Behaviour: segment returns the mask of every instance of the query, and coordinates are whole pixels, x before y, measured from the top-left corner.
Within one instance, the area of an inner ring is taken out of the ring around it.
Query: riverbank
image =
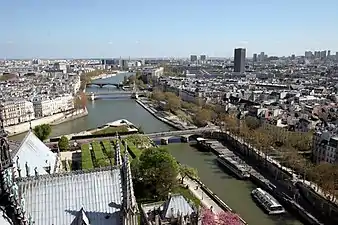
[[[151,114],[156,118],[164,123],[168,124],[168,125],[173,127],[179,130],[182,130],[196,128],[195,126],[187,126],[187,124],[177,118],[174,118],[174,116],[165,116],[163,111],[158,111],[149,104],[148,101],[147,101],[143,99],[136,99],[136,102]]]
[[[9,137],[17,135],[26,132],[30,129],[30,126],[34,128],[36,126],[38,126],[42,124],[47,124],[56,125],[79,118],[89,115],[87,109],[80,109],[76,111],[71,113],[69,112],[64,112],[41,118],[36,119],[29,122],[21,123],[16,125],[10,126],[8,126],[4,128],[6,132],[7,132]]]

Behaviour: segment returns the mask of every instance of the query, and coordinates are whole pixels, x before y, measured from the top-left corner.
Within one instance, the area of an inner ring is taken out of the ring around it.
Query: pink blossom
[[[217,214],[218,220],[218,224],[221,225],[242,225],[242,223],[238,216],[236,214],[229,212],[223,211]]]
[[[242,223],[238,216],[235,214],[227,211],[223,211],[216,214],[213,213],[210,209],[206,209],[204,208],[201,213],[201,219],[202,225],[242,225]]]

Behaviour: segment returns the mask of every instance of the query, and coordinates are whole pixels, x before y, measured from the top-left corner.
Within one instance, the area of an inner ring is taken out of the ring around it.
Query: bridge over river
[[[121,83],[104,82],[103,82],[90,82],[92,83],[88,83],[86,84],[87,88],[89,86],[96,86],[101,88],[105,86],[114,86],[118,88],[122,88],[124,85]]]

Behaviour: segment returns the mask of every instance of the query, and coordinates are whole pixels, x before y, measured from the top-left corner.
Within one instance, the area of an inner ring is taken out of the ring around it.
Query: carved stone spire
[[[115,165],[117,166],[121,166],[122,164],[121,152],[120,145],[120,141],[118,133],[116,133],[116,139],[117,143],[116,141],[115,157]]]
[[[123,204],[124,210],[133,210],[138,207],[136,207],[136,200],[134,194],[132,178],[130,166],[129,157],[127,146],[127,142],[125,142],[125,153],[124,158],[123,169],[122,167],[124,181],[123,190]]]

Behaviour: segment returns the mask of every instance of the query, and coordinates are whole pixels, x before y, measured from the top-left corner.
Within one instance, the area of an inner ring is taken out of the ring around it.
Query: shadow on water
[[[297,225],[302,224],[289,214],[280,216],[270,216],[264,213],[260,207],[255,204],[251,197],[251,192],[256,186],[249,181],[245,181],[237,179],[224,169],[218,165],[216,156],[212,153],[199,151],[188,144],[178,143],[180,144],[170,144],[166,146],[168,149],[179,162],[186,164],[197,169],[198,170],[198,174],[202,182],[207,186],[237,213],[241,215],[246,222],[251,225]]]

